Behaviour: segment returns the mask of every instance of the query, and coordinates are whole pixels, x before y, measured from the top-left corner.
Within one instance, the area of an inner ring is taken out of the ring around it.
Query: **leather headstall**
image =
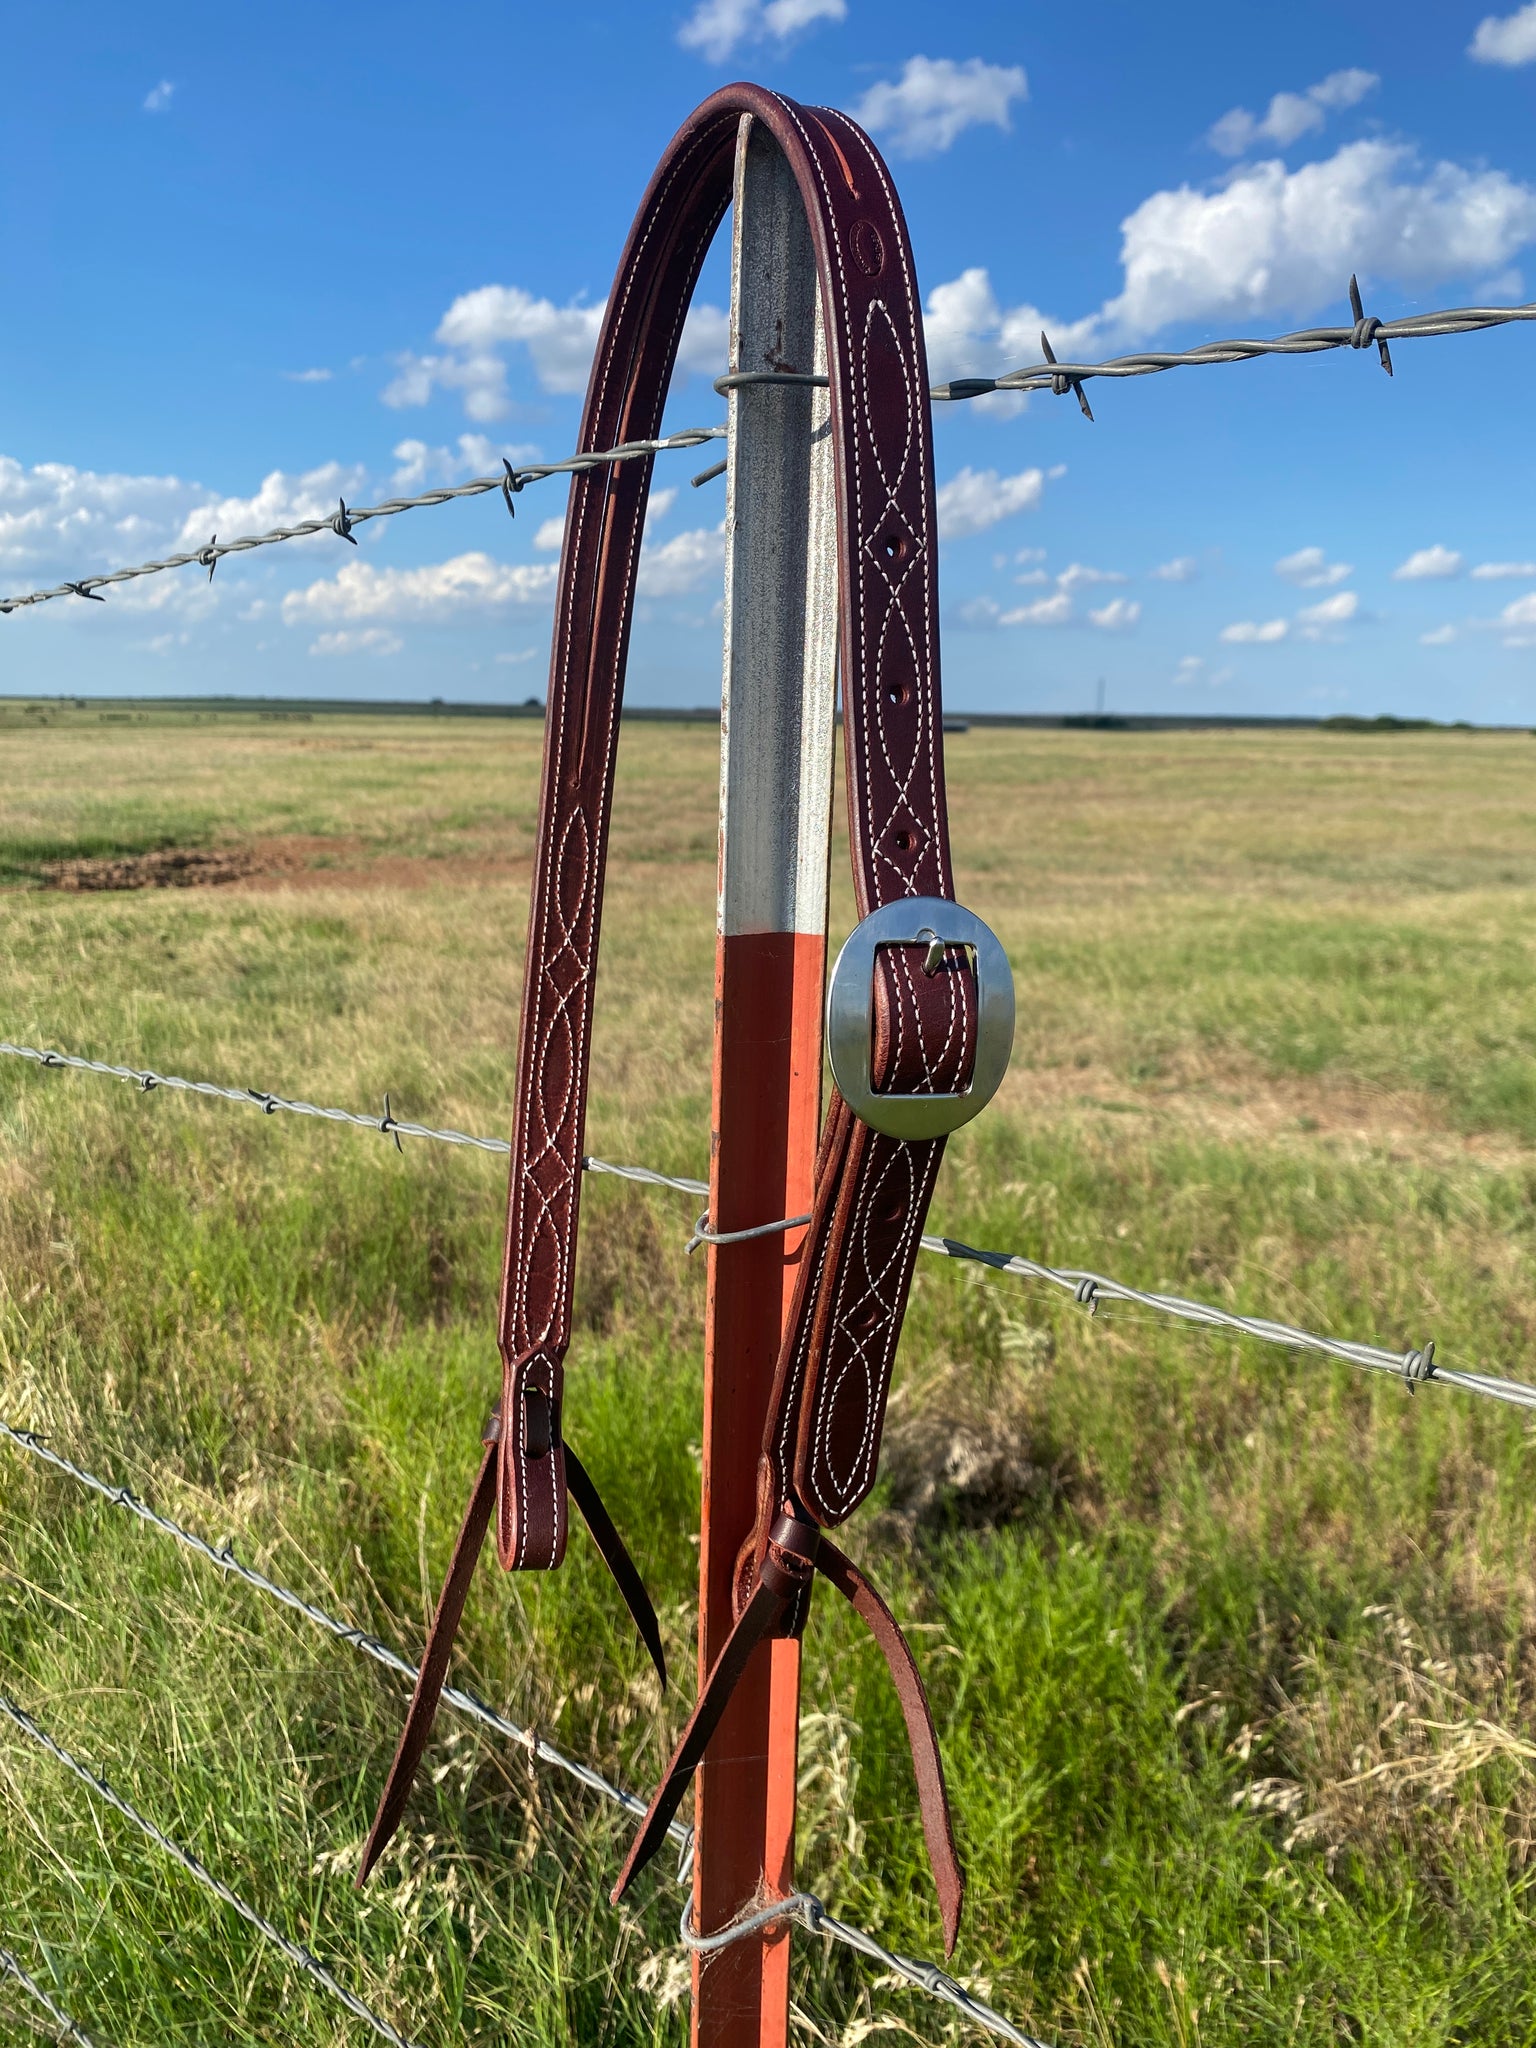
[[[812,232],[828,357],[839,558],[839,647],[852,864],[860,924],[832,978],[828,1030],[835,1082],[817,1160],[815,1201],[760,1453],[756,1527],[737,1564],[735,1629],[716,1662],[614,1889],[616,1900],[656,1850],[756,1643],[804,1629],[815,1575],[837,1588],[872,1629],[892,1672],[908,1729],[948,1949],[955,1943],[963,1894],[937,1743],[918,1667],[881,1597],[830,1538],[872,1489],[897,1340],[945,1133],[976,1113],[996,1087],[1012,1036],[1012,986],[992,935],[954,904],[943,775],[934,472],[921,311],[907,229],[885,164],[851,119],[737,84],[706,100],[670,143],[641,204],[607,305],[580,432],[583,451],[656,436],[686,312],[706,251],[730,201],[739,128],[746,117],[770,133],[793,171]],[[362,1860],[361,1884],[397,1826],[429,1733],[474,1564],[494,1516],[499,1561],[511,1570],[553,1570],[567,1547],[567,1490],[574,1494],[665,1683],[659,1628],[639,1576],[562,1429],[563,1362],[570,1336],[594,979],[621,697],[652,458],[642,455],[572,477],[558,591],[521,1026],[499,1335],[504,1381],[397,1753]]]

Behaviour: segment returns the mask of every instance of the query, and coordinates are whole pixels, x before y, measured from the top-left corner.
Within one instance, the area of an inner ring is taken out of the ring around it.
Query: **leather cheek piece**
[[[564,1446],[560,1434],[563,1366],[537,1353],[507,1368],[499,1443],[496,1533],[499,1560],[506,1569],[543,1570],[556,1569],[564,1558],[568,1534],[568,1496]]]

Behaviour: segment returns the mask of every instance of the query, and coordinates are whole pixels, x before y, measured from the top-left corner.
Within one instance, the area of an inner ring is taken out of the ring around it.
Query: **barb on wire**
[[[693,1927],[691,1896],[683,1905],[679,1932],[685,1950],[707,1956],[761,1933],[763,1929],[783,1919],[798,1919],[813,1933],[824,1934],[849,1946],[890,1972],[952,2007],[982,2029],[1021,2048],[1047,2048],[1047,2044],[1016,2029],[1010,2021],[970,1993],[963,1984],[936,1965],[905,1957],[886,1948],[867,1932],[833,1917],[814,1893],[798,1891],[763,1907],[747,1912],[713,1935],[700,1936]]]
[[[219,1550],[193,1532],[154,1511],[127,1488],[99,1478],[50,1447],[39,1434],[0,1421],[0,1436],[205,1560],[295,1612],[340,1641],[346,1641],[414,1684],[417,1669],[373,1636],[340,1621],[296,1593],[237,1561],[228,1542]],[[1009,2040],[1040,2048],[969,1994],[936,1965],[894,1955],[863,1930],[833,1918],[812,1895],[804,1894],[806,1924],[884,1965]],[[634,1817],[644,1818],[647,1802],[572,1759],[530,1731],[523,1730],[468,1693],[449,1687],[443,1691],[443,1702],[525,1747],[536,1760],[557,1766]],[[681,1848],[678,1884],[691,1888],[693,1830],[674,1819],[667,1833]],[[799,1908],[795,1901],[785,1901],[768,1916],[772,1919]],[[704,1947],[725,1945],[719,1936],[704,1938]],[[728,1935],[734,1941],[753,1929],[743,1928]],[[685,1914],[685,1941],[695,1940]],[[0,1710],[10,1711],[1,1695]]]
[[[1056,1269],[1018,1254],[984,1250],[932,1233],[919,1240],[926,1251],[1061,1287],[1092,1315],[1100,1300],[1120,1300],[1184,1322],[1219,1327],[1284,1348],[1307,1350],[1402,1378],[1411,1390],[1429,1380],[1510,1404],[1536,1409],[1536,1386],[1502,1377],[1450,1369],[1436,1362],[1434,1341],[1402,1351],[1325,1336],[1271,1319],[1249,1317],[1173,1294],[1143,1291],[1085,1269]],[[256,1090],[240,1090],[0,1041],[0,1056],[12,1055],[46,1066],[66,1067],[131,1081],[144,1092],[162,1086],[260,1107],[269,1114],[281,1110],[366,1128],[471,1147],[503,1154],[511,1150],[507,1142],[394,1120],[386,1107],[386,1119],[281,1098]],[[709,1194],[707,1182],[585,1156],[582,1170],[690,1194]],[[700,1243],[726,1245],[794,1228],[810,1220],[807,1216],[780,1219],[739,1232],[714,1232],[707,1211],[698,1220],[685,1249],[691,1252]]]
[[[1536,303],[1499,307],[1471,307],[1434,312],[1385,321],[1365,316],[1357,280],[1350,278],[1351,325],[1301,330],[1268,339],[1228,339],[1181,351],[1142,351],[1095,363],[1058,363],[1046,345],[1045,360],[996,377],[960,377],[934,387],[929,395],[936,401],[967,400],[999,391],[1067,390],[1077,386],[1079,402],[1087,408],[1080,389],[1082,380],[1099,377],[1121,379],[1157,374],[1174,369],[1232,363],[1273,355],[1308,355],[1344,348],[1361,349],[1376,345],[1384,370],[1392,374],[1389,341],[1430,338],[1482,331],[1503,325],[1536,320]]]
[[[529,483],[557,475],[576,473],[658,453],[697,447],[726,435],[724,424],[705,428],[685,429],[664,438],[623,443],[609,450],[579,453],[555,462],[523,465],[514,470],[504,459],[503,472],[408,497],[393,498],[369,507],[348,507],[343,499],[336,514],[218,543],[216,534],[205,546],[161,559],[0,600],[0,614],[73,595],[100,601],[105,587],[195,564],[212,570],[227,556],[329,531],[357,545],[353,528],[368,521],[500,491],[512,511],[512,495]]]
[[[396,2048],[416,2048],[414,2044],[345,1987],[310,1952],[296,1944],[206,1868],[204,1864],[144,1816],[106,1781],[59,1744],[10,1698],[0,1692],[0,1714],[140,1830],[152,1843],[246,1922],[295,1967]]]
[[[49,2014],[57,2029],[57,2039],[77,2044],[77,2048],[96,2048],[91,2039],[39,1983],[31,1977],[14,1954],[4,1947],[0,1947],[0,1972],[10,1977]]]
[[[377,1637],[340,1619],[236,1558],[231,1542],[218,1549],[194,1532],[160,1514],[124,1485],[115,1485],[88,1472],[51,1447],[42,1436],[0,1420],[0,1436],[183,1547],[254,1590],[274,1600],[333,1637],[353,1647],[414,1685],[418,1669]],[[446,1686],[442,1695],[444,1703],[527,1750],[535,1760],[561,1769],[587,1788],[639,1819],[646,1815],[646,1802],[616,1786],[588,1766],[568,1756],[532,1730],[522,1728],[468,1692]],[[686,1847],[692,1831],[676,1821],[668,1832],[681,1847]]]
[[[1043,390],[1074,395],[1088,420],[1094,417],[1082,386],[1087,378],[1135,378],[1175,369],[1236,362],[1269,355],[1306,355],[1342,348],[1377,347],[1384,370],[1393,373],[1388,341],[1458,335],[1536,319],[1536,304],[1459,308],[1384,321],[1365,315],[1357,281],[1350,278],[1352,325],[1302,330],[1269,339],[1229,339],[1182,351],[1143,351],[1095,363],[1059,363],[1042,333],[1043,360],[997,377],[962,376],[931,388],[933,401],[964,401],[996,392]],[[511,514],[514,496],[526,483],[725,438],[726,425],[681,430],[662,439],[624,443],[610,450],[576,454],[559,462],[514,467],[503,457],[503,473],[367,507],[348,508],[342,500],[338,514],[219,543],[216,534],[204,548],[0,600],[0,615],[71,595],[100,601],[104,587],[193,564],[213,570],[223,557],[330,530],[355,544],[354,525],[499,490]],[[752,385],[827,386],[825,374],[745,370],[716,379],[714,389],[723,394]],[[700,484],[720,473],[717,466],[693,479]]]

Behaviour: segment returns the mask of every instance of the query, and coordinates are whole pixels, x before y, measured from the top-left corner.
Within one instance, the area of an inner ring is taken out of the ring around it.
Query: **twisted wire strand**
[[[1435,1340],[1401,1351],[1313,1332],[1278,1320],[1246,1316],[1172,1293],[1141,1290],[1089,1269],[1058,1269],[1015,1253],[985,1250],[939,1234],[924,1234],[919,1243],[930,1254],[975,1263],[1017,1277],[1043,1282],[1071,1293],[1091,1315],[1102,1301],[1125,1302],[1180,1322],[1225,1329],[1260,1342],[1336,1358],[1361,1368],[1392,1374],[1413,1389],[1430,1380],[1477,1396],[1536,1410],[1536,1386],[1505,1377],[1444,1367],[1435,1358]],[[360,1127],[506,1153],[508,1143],[451,1131],[288,1100],[257,1091],[159,1076],[153,1072],[0,1041],[0,1055],[135,1081],[144,1092],[161,1085],[274,1111],[284,1110]],[[706,1182],[588,1157],[581,1162],[586,1171],[691,1194],[709,1194]],[[684,1248],[691,1252],[700,1242],[724,1245],[774,1234],[807,1222],[804,1216],[780,1219],[739,1232],[715,1232],[705,1211]]]
[[[349,538],[351,527],[373,520],[495,492],[505,492],[510,510],[511,495],[530,483],[556,475],[574,473],[673,450],[694,448],[727,435],[725,424],[689,429],[659,439],[631,441],[607,450],[575,454],[557,462],[505,467],[504,472],[410,496],[393,498],[369,507],[348,507],[343,500],[337,514],[222,542],[216,541],[157,560],[0,600],[0,614],[70,596],[87,597],[109,586],[196,564],[211,571],[227,556],[325,532]]]
[[[127,1487],[101,1479],[52,1448],[41,1435],[0,1420],[0,1436],[177,1543],[250,1588],[273,1599],[338,1640],[348,1644],[414,1685],[418,1668],[372,1634],[338,1618],[235,1557],[231,1541],[216,1548],[199,1535],[153,1509]],[[639,1819],[647,1812],[646,1802],[618,1787],[590,1767],[567,1755],[533,1731],[519,1726],[469,1692],[450,1686],[443,1689],[442,1702],[528,1751],[535,1760],[562,1770],[584,1786]],[[668,1833],[684,1849],[691,1839],[691,1831],[675,1820]]]
[[[142,1832],[152,1843],[246,1922],[283,1955],[291,1965],[323,1989],[353,2015],[369,2024],[393,2048],[417,2048],[414,2044],[345,1987],[310,1952],[294,1942],[213,1874],[193,1853],[185,1849],[143,1815],[109,1783],[64,1748],[6,1695],[0,1692],[0,1714]]]
[[[229,1543],[218,1550],[197,1534],[152,1510],[128,1489],[97,1477],[51,1448],[39,1434],[0,1421],[0,1436],[204,1559],[414,1682],[416,1668],[367,1633],[341,1622],[301,1596],[237,1561]],[[864,1930],[833,1917],[815,1895],[804,1892],[778,1904],[750,1926],[738,1922],[722,1936],[694,1937],[687,1904],[684,1910],[684,1942],[708,1951],[741,1939],[772,1920],[798,1912],[809,1928],[856,1950],[1006,2040],[1042,2048],[977,1999],[936,1964],[895,1955]],[[645,1816],[647,1803],[502,1717],[469,1694],[446,1687],[443,1701],[528,1749],[537,1760],[557,1766],[637,1818]],[[693,1831],[674,1819],[667,1833],[683,1850],[677,1882],[690,1885]]]
[[[45,1067],[69,1069],[132,1082],[146,1095],[157,1089],[180,1091],[260,1109],[266,1114],[289,1113],[377,1131],[397,1138],[406,1137],[471,1148],[505,1156],[512,1150],[507,1140],[472,1135],[453,1129],[440,1129],[394,1118],[387,1105],[383,1118],[276,1095],[264,1090],[240,1088],[85,1058],[74,1054],[0,1041],[0,1056],[16,1057]],[[707,1182],[663,1174],[648,1167],[620,1164],[589,1156],[581,1159],[583,1170],[643,1184],[660,1186],[691,1194],[708,1194]]]
[[[1456,335],[1536,320],[1536,302],[1512,306],[1451,309],[1389,320],[1361,317],[1350,325],[1311,328],[1268,339],[1228,339],[1181,351],[1141,351],[1095,363],[1059,362],[1049,359],[994,377],[961,377],[935,387],[929,395],[936,400],[966,400],[997,391],[1055,390],[1059,393],[1092,378],[1129,379],[1181,368],[1233,363],[1275,355],[1310,355],[1344,348],[1361,349],[1395,341]],[[1390,359],[1382,361],[1390,373]]]
[[[952,2007],[978,2027],[1021,2048],[1048,2048],[1048,2044],[1017,2030],[1009,2020],[975,1996],[955,1978],[933,1963],[911,1959],[887,1948],[865,1930],[835,1918],[814,1893],[799,1891],[742,1915],[717,1933],[702,1936],[694,1930],[692,1898],[684,1902],[679,1929],[682,1945],[690,1952],[706,1955],[716,1954],[740,1941],[760,1935],[765,1928],[785,1919],[798,1919],[813,1933],[823,1934],[854,1949],[889,1972]]]
[[[77,2048],[96,2048],[96,2044],[44,1988],[33,1979],[11,1951],[0,1946],[0,1971],[15,1980],[27,1994],[47,2012],[58,2028],[58,2040],[77,2044]]]
[[[1183,368],[1231,363],[1274,355],[1307,355],[1343,348],[1378,348],[1384,369],[1392,373],[1388,342],[1464,334],[1536,319],[1536,302],[1516,306],[1458,308],[1382,321],[1358,311],[1354,324],[1301,330],[1270,339],[1228,339],[1181,351],[1142,351],[1094,363],[1058,362],[1042,334],[1045,359],[995,377],[959,377],[931,388],[933,401],[964,401],[996,392],[1054,391],[1058,395],[1072,394],[1091,420],[1082,384],[1094,378],[1127,379]],[[224,557],[327,531],[348,539],[355,524],[500,491],[510,499],[528,483],[677,449],[693,448],[727,436],[727,426],[685,429],[664,438],[625,443],[609,450],[578,453],[557,462],[513,466],[506,461],[503,473],[355,509],[341,501],[338,514],[187,550],[172,556],[0,600],[0,615],[66,597],[97,598],[105,587],[196,564],[212,572]],[[753,370],[717,379],[715,389],[723,393],[751,384],[826,385],[826,376]],[[1358,288],[1351,278],[1351,297],[1358,309]],[[711,469],[694,482],[720,473]]]

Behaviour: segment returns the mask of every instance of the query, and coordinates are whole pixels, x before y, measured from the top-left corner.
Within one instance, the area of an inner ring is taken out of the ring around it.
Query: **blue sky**
[[[1156,10],[1105,0],[1092,12],[976,0],[963,10],[881,0],[744,0],[506,5],[112,9],[64,3],[10,11],[0,379],[0,583],[8,594],[271,524],[572,447],[595,320],[632,212],[665,139],[705,93],[744,76],[863,117],[891,160],[913,230],[935,375],[996,371],[1035,359],[1042,320],[1063,357],[1345,320],[1351,269],[1377,315],[1536,295],[1536,9],[1412,1]],[[1370,353],[1260,363],[1092,388],[1096,425],[1054,397],[938,408],[946,699],[956,709],[1039,710],[1118,710],[1406,713],[1536,723],[1536,326],[1397,347],[1391,382]],[[528,488],[514,525],[494,497],[373,525],[356,552],[331,536],[135,585],[0,618],[0,692],[267,693],[499,700],[542,694],[563,485]],[[704,704],[718,694],[721,484],[688,488],[707,454],[663,458],[630,679],[634,702]],[[723,241],[707,268],[668,415],[673,427],[718,420],[726,283]]]

